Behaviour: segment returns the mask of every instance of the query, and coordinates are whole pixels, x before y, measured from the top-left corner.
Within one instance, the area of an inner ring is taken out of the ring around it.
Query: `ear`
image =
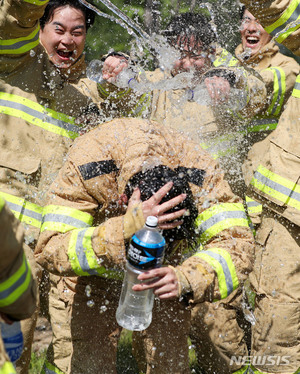
[[[119,205],[127,205],[128,201],[128,199],[127,195],[123,193],[123,194],[120,195],[118,202]]]

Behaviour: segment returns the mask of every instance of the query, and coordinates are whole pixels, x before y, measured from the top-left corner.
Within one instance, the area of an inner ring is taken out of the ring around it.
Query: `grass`
[[[40,373],[42,369],[43,365],[46,355],[46,350],[43,350],[43,351],[36,353],[32,353],[31,356],[31,360],[29,370],[29,374],[40,374]]]
[[[132,332],[123,329],[119,343],[117,357],[117,374],[141,374],[138,369],[136,362],[131,352],[131,342]],[[40,374],[46,355],[46,350],[36,353],[32,353],[31,357],[31,361],[29,370],[29,374]],[[204,374],[199,367],[197,363],[195,352],[193,349],[190,349],[189,353],[191,373],[194,374]]]

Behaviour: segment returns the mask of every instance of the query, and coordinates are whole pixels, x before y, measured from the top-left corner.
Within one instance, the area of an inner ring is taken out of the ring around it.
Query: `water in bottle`
[[[11,362],[14,363],[19,359],[22,353],[23,347],[23,335],[21,330],[21,326],[19,321],[16,321],[10,325],[3,322],[0,323],[1,327],[1,333],[5,349],[9,357]]]
[[[152,311],[154,299],[153,289],[138,292],[132,290],[133,285],[141,283],[138,279],[139,274],[147,270],[161,266],[163,261],[164,256],[165,240],[157,229],[157,218],[151,216],[147,218],[145,227],[132,236],[128,252],[126,268],[119,304],[116,315],[117,321],[120,326],[132,331],[140,331],[146,329],[150,324],[152,320]]]

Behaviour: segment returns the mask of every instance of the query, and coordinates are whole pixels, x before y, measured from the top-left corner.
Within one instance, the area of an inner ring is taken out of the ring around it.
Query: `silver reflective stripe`
[[[71,226],[75,228],[87,228],[91,226],[87,223],[79,219],[77,219],[73,217],[65,215],[52,213],[48,213],[44,215],[43,220],[43,224],[47,223],[63,223]]]
[[[274,115],[279,104],[280,104],[280,100],[282,95],[282,78],[281,73],[278,69],[274,68],[270,69],[272,70],[275,71],[277,76],[279,89],[278,90],[278,95],[276,101],[273,106],[271,114]]]
[[[41,222],[42,220],[42,214],[40,213],[38,213],[27,208],[24,208],[24,206],[21,206],[17,204],[10,202],[6,200],[6,202],[10,209],[19,213],[20,213],[20,215],[26,216],[30,218],[34,219]],[[25,199],[24,202],[26,203]]]
[[[226,284],[227,288],[227,295],[231,294],[231,291],[232,293],[234,289],[233,286],[233,282],[232,278],[228,265],[226,261],[220,254],[208,250],[203,252],[216,260],[221,264],[225,277]]]
[[[294,86],[294,89],[299,90],[300,90],[300,82],[296,82]]]
[[[46,122],[63,129],[73,132],[78,133],[78,126],[56,119],[52,117],[46,113],[42,113],[31,108],[27,106],[13,101],[0,99],[0,105],[6,107],[21,111],[41,120],[42,122]]]
[[[7,45],[1,45],[0,43],[0,51],[5,50],[16,50],[21,48],[33,42],[38,41],[39,37],[39,32],[37,32],[35,36],[31,39],[29,40],[25,40],[19,41],[13,44]]]
[[[22,267],[24,263],[25,261],[25,270],[21,277],[17,279],[17,281],[13,283],[10,287],[0,293],[0,301],[3,300],[8,297],[20,286],[24,283],[28,273],[28,264],[25,258],[24,257],[24,262],[23,261],[20,267]],[[1,282],[0,285],[1,287]]]
[[[247,207],[254,207],[261,206],[261,204],[255,201],[249,201],[247,202],[246,203]]]
[[[233,219],[241,218],[246,219],[246,215],[245,212],[241,211],[226,211],[215,214],[211,217],[203,222],[198,226],[199,233],[201,234],[205,232],[213,226],[218,223],[224,221],[227,219],[235,218]]]
[[[83,271],[88,273],[91,275],[99,275],[97,271],[93,269],[90,268],[87,258],[85,254],[85,250],[83,244],[83,242],[87,229],[79,232],[78,235],[76,243],[76,247],[75,249],[80,266],[82,270]]]
[[[300,4],[298,4],[298,5],[294,11],[289,19],[283,24],[276,28],[271,32],[269,33],[273,36],[274,36],[278,33],[285,29],[286,26],[291,23],[297,20],[300,14]]]
[[[276,182],[275,182],[268,178],[263,175],[257,171],[256,171],[254,175],[254,176],[258,181],[264,185],[269,187],[276,191],[281,193],[287,197],[287,198],[291,198],[296,200],[300,202],[300,193],[299,193],[288,188]]]

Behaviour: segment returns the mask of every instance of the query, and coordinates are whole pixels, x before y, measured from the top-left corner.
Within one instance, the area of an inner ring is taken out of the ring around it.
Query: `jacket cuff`
[[[125,240],[130,238],[135,232],[141,229],[142,229],[145,224],[145,220],[144,215],[142,209],[142,203],[139,203],[139,204],[127,210],[126,214],[124,216],[124,238]]]
[[[175,273],[177,278],[178,284],[178,296],[179,298],[192,291],[191,286],[184,274],[178,269],[170,265],[168,267],[172,269]]]

